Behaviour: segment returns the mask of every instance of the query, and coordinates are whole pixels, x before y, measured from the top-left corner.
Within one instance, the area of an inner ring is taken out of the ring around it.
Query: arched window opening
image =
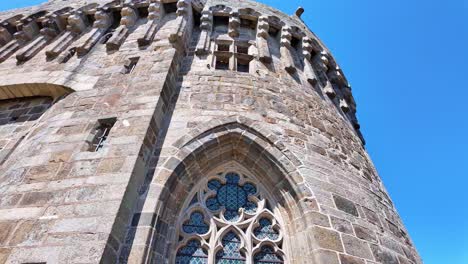
[[[9,157],[17,147],[24,139],[35,123],[35,121],[40,118],[53,103],[53,99],[50,97],[28,97],[26,98],[18,98],[14,99],[0,100],[0,165],[2,165]]]
[[[232,263],[238,264],[245,263],[284,263],[285,255],[283,248],[283,240],[284,236],[279,214],[270,208],[271,201],[259,181],[242,173],[231,171],[218,173],[210,177],[205,177],[203,181],[199,183],[189,196],[181,213],[177,225],[177,250],[175,254],[175,262],[179,264],[204,263],[215,263],[219,264]]]

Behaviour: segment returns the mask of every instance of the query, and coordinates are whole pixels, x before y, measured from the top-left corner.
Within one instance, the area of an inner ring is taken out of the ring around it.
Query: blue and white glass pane
[[[224,214],[225,218],[230,221],[236,221],[239,217],[239,209],[244,207],[246,211],[250,213],[254,213],[257,207],[253,202],[248,201],[248,196],[256,193],[256,188],[253,184],[248,183],[243,186],[239,186],[240,176],[234,173],[230,173],[226,175],[226,184],[222,184],[216,180],[212,180],[208,183],[208,187],[212,190],[216,191],[216,196],[208,199],[206,203],[208,208],[213,211],[217,211],[222,205],[226,210]],[[216,199],[217,203],[213,200]]]
[[[254,264],[273,264],[284,263],[283,258],[278,255],[274,252],[273,248],[269,246],[264,246],[260,249],[262,250],[254,256]]]
[[[237,235],[232,232],[228,232],[223,238],[222,241],[223,249],[217,252],[216,257],[216,264],[237,264],[246,263],[245,257],[240,253],[240,247],[241,243],[240,239]]]
[[[199,234],[204,234],[208,232],[209,228],[209,227],[204,221],[204,217],[202,213],[198,212],[195,212],[190,215],[190,219],[183,224],[183,230],[185,233],[192,234],[194,233]]]
[[[263,239],[267,238],[271,240],[277,240],[279,236],[278,232],[273,229],[272,223],[269,219],[265,218],[261,218],[259,222],[259,226],[254,230],[254,235],[259,239]]]
[[[204,264],[208,263],[208,257],[206,253],[202,250],[200,242],[196,240],[190,240],[187,244],[187,245],[183,247],[177,252],[176,259],[176,264]]]

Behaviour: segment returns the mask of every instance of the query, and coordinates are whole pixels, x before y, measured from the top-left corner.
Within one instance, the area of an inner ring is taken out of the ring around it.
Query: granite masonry
[[[96,0],[51,0],[42,5],[0,13],[0,263],[274,263],[349,264],[418,264],[422,262],[364,147],[350,85],[336,61],[324,45],[301,20],[304,10],[299,8],[292,17],[252,0],[142,0],[124,1]]]

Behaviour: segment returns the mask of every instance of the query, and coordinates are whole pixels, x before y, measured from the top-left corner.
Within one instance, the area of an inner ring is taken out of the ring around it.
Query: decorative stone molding
[[[121,15],[122,17],[120,22],[120,26],[116,29],[113,35],[106,44],[107,51],[113,51],[118,50],[128,36],[131,27],[133,27],[138,19],[139,15],[137,9],[132,5],[126,5],[121,11]]]

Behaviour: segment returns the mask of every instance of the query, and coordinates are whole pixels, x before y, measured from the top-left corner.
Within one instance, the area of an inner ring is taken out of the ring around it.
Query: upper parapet
[[[297,13],[290,16],[264,4],[248,0],[231,1],[221,0],[96,0],[91,3],[83,0],[72,1],[52,0],[39,6],[0,13],[0,63],[14,57],[18,64],[23,64],[45,49],[45,61],[53,63],[65,63],[74,56],[81,58],[90,53],[98,43],[104,44],[108,53],[118,51],[136,27],[144,34],[137,36],[138,48],[143,49],[155,42],[155,35],[160,29],[164,19],[174,20],[174,25],[166,40],[184,54],[188,53],[189,39],[192,32],[201,32],[195,51],[198,57],[209,56],[204,59],[214,69],[228,68],[245,71],[250,63],[275,64],[281,65],[283,71],[292,76],[299,76],[315,88],[320,90],[329,97],[348,119],[359,135],[359,124],[356,118],[356,106],[350,86],[341,69],[329,51],[316,35],[306,26]],[[276,48],[279,54],[273,54]],[[236,58],[234,62],[228,58]]]

